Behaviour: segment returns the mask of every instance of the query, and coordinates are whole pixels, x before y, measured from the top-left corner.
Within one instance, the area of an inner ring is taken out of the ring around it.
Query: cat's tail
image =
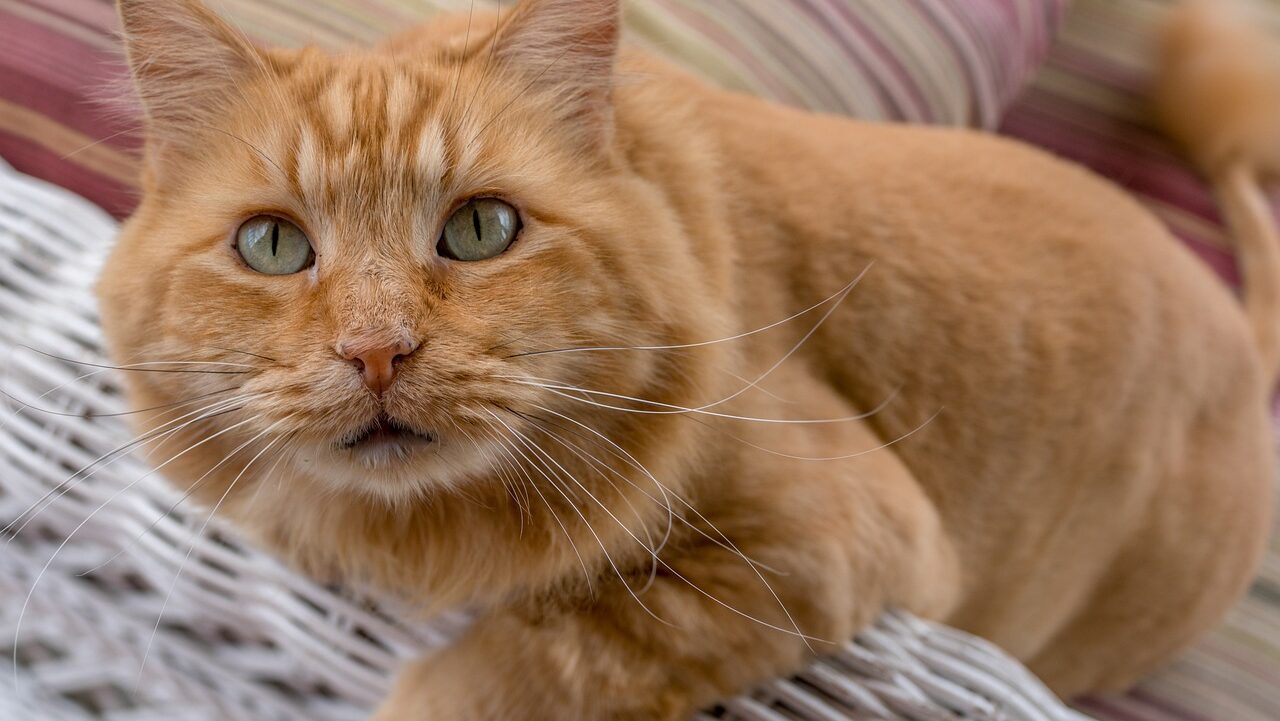
[[[1264,191],[1264,183],[1280,179],[1280,48],[1242,0],[1187,0],[1174,10],[1161,38],[1161,56],[1155,95],[1157,112],[1164,129],[1185,148],[1212,183],[1235,244],[1244,282],[1244,303],[1261,358],[1274,379],[1280,374],[1280,232]]]

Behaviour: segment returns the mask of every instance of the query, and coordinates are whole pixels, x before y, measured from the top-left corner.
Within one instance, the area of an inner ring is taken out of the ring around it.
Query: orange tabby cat
[[[445,19],[368,51],[258,50],[193,0],[121,0],[130,60],[148,119],[145,192],[100,281],[105,331],[119,361],[177,361],[180,372],[130,374],[132,401],[138,408],[183,403],[143,426],[171,477],[313,575],[377,586],[432,608],[467,603],[486,609],[457,644],[406,669],[379,720],[668,720],[806,663],[893,605],[982,634],[1015,653],[1064,695],[1122,688],[1166,660],[1219,618],[1248,582],[1269,528],[1273,463],[1266,399],[1279,362],[1280,264],[1257,186],[1266,138],[1252,136],[1205,161],[1221,180],[1248,263],[1249,314],[1138,204],[1098,177],[1018,144],[973,132],[866,124],[792,110],[712,88],[618,46],[617,0],[527,0],[503,15]],[[1218,82],[1171,64],[1169,116],[1177,121],[1180,98]],[[1221,40],[1208,30],[1171,51],[1175,60]],[[1190,143],[1227,135],[1218,127],[1186,131]]]

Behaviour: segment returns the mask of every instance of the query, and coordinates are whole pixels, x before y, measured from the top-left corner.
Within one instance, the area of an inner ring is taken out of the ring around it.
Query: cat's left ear
[[[621,29],[620,0],[523,0],[500,29],[495,52],[497,60],[527,78],[530,91],[546,92],[557,98],[556,106],[567,122],[575,123],[589,142],[605,144],[611,135],[613,119],[611,97]]]

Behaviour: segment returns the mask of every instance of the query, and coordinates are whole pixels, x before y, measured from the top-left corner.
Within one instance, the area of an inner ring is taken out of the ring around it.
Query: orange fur
[[[894,605],[984,634],[1027,661],[1062,694],[1119,688],[1160,664],[1218,618],[1248,581],[1269,527],[1271,446],[1265,399],[1269,380],[1240,307],[1148,213],[1105,181],[1029,148],[972,132],[873,125],[813,115],[715,89],[626,50],[615,82],[616,0],[526,0],[514,14],[447,19],[363,52],[256,51],[191,0],[122,0],[122,14],[150,126],[144,200],[117,243],[100,285],[105,332],[117,360],[222,362],[236,373],[134,373],[128,380],[138,408],[198,397],[218,414],[151,442],[158,460],[201,443],[166,467],[174,478],[307,571],[323,578],[376,585],[430,609],[467,602],[486,610],[459,643],[408,668],[377,719],[670,720],[770,676],[788,673]],[[457,206],[474,196],[500,197],[520,210],[525,229],[505,255],[464,265],[434,253],[441,226]],[[256,275],[237,259],[232,240],[241,221],[267,211],[294,220],[312,240],[316,265],[294,276]],[[335,349],[346,338],[402,340],[422,343],[380,400]],[[433,445],[401,456],[357,456],[334,445],[383,411],[434,433]],[[143,432],[164,431],[173,411],[140,424]],[[796,319],[761,330],[825,298],[829,302]]]
[[[1280,237],[1262,186],[1267,179],[1280,179],[1280,49],[1259,27],[1253,4],[1234,0],[1192,0],[1177,7],[1169,19],[1161,39],[1161,60],[1154,94],[1158,115],[1167,132],[1185,146],[1214,184],[1225,217],[1237,241],[1242,268],[1246,274],[1246,307],[1265,367],[1275,374],[1280,373],[1280,260]]]

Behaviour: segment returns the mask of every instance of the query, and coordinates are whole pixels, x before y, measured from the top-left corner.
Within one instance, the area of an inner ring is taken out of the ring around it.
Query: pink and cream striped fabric
[[[711,76],[711,69],[728,68],[715,74],[724,84],[811,109],[874,119],[994,127],[1011,99],[1016,96],[1046,51],[1065,0],[794,0],[766,2],[735,0],[653,0],[632,5],[637,12],[661,13],[695,37],[702,62],[686,52],[680,58]],[[719,62],[713,67],[705,59],[709,54]]]
[[[1046,50],[1063,0],[626,0],[630,39],[727,86],[815,109],[877,119],[994,126]],[[0,156],[22,171],[67,187],[121,216],[132,207],[136,169],[134,119],[108,113],[102,101],[123,69],[116,39],[113,3],[108,0],[1,0],[0,5]],[[250,35],[270,44],[339,47],[366,44],[437,11],[468,11],[470,0],[208,0]],[[477,0],[476,8],[495,7],[493,0]]]

